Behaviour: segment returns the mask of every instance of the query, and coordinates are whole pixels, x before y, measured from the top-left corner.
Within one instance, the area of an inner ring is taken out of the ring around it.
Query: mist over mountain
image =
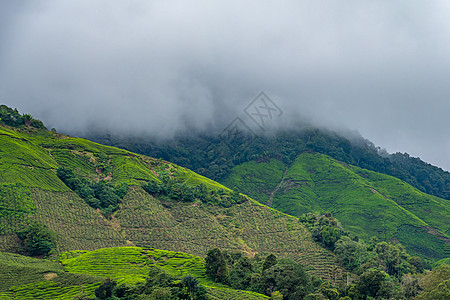
[[[362,135],[391,152],[407,152],[450,171],[450,142],[447,133],[450,128],[449,75],[450,31],[450,7],[447,1],[422,2],[362,1],[290,1],[261,3],[257,1],[212,3],[208,1],[104,1],[93,2],[56,1],[3,1],[0,6],[0,101],[43,120],[47,126],[70,134],[87,135],[93,128],[110,130],[126,135],[148,135],[169,137],[184,129],[205,131],[212,127],[224,128],[237,117],[245,116],[245,108],[263,90],[283,112],[276,126],[282,126],[301,120],[328,127],[357,129]]]

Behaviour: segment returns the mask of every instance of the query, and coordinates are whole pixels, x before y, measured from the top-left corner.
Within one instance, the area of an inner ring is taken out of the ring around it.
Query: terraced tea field
[[[255,199],[276,209],[297,217],[309,212],[331,212],[341,222],[345,229],[366,240],[375,235],[382,240],[399,240],[410,253],[427,259],[438,260],[450,256],[450,225],[448,218],[450,207],[448,200],[425,194],[408,184],[396,178],[342,163],[323,154],[315,153],[301,153],[291,165],[286,165],[279,160],[273,159],[262,162],[251,161],[235,167],[223,182],[226,186],[236,186],[242,191]]]
[[[203,257],[208,250],[214,247],[245,252],[251,255],[255,253],[273,253],[281,257],[289,257],[304,264],[306,268],[316,275],[327,277],[330,269],[336,264],[335,257],[328,251],[314,243],[308,230],[295,218],[276,211],[249,199],[242,204],[235,204],[228,207],[212,204],[206,204],[199,201],[188,203],[156,198],[143,191],[140,185],[150,180],[159,181],[159,176],[164,175],[178,178],[188,185],[195,186],[203,183],[208,190],[221,193],[231,193],[229,188],[181,167],[159,160],[77,138],[70,137],[42,130],[19,131],[0,127],[1,150],[10,154],[0,157],[1,165],[11,166],[16,175],[10,174],[0,182],[4,196],[0,208],[0,220],[3,230],[0,234],[0,251],[18,251],[20,245],[14,233],[31,220],[41,222],[56,234],[56,254],[73,250],[91,250],[108,247],[123,246],[138,246],[180,251]],[[106,218],[98,211],[89,206],[63,183],[56,175],[56,170],[61,166],[69,168],[90,181],[103,180],[116,184],[126,183],[130,186],[127,194],[111,219]]]
[[[144,281],[150,267],[157,265],[172,275],[181,277],[189,274],[198,278],[200,283],[206,286],[211,299],[267,299],[268,297],[252,292],[234,290],[211,281],[205,275],[203,258],[180,252],[165,251],[151,248],[131,247],[119,247],[117,248],[106,248],[93,251],[74,251],[61,253],[58,261],[41,260],[8,253],[0,253],[0,299],[71,299],[82,294],[93,297],[95,290],[104,278],[111,278],[120,283],[136,284]]]

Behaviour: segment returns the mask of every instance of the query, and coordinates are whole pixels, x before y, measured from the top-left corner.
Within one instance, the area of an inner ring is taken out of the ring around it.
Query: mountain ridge
[[[264,157],[281,158],[284,162],[289,163],[299,154],[306,151],[312,151],[325,154],[345,163],[396,177],[429,194],[450,200],[450,172],[444,170],[404,153],[389,154],[383,149],[377,146],[357,133],[353,132],[340,133],[327,129],[322,129],[306,125],[299,125],[289,129],[280,129],[267,135],[262,135],[232,139],[223,138],[220,134],[214,135],[213,131],[182,134],[168,140],[162,140],[143,135],[126,137],[112,133],[98,132],[92,132],[84,137],[91,140],[129,150],[138,153],[168,160],[193,170],[198,173],[218,181],[224,178],[235,165],[257,159],[264,159]]]

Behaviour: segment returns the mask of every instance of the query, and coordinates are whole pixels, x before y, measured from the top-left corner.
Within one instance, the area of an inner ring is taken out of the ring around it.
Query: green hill
[[[208,128],[208,132],[184,132],[171,139],[165,140],[142,136],[123,137],[112,132],[91,132],[88,138],[101,143],[118,147],[142,154],[157,158],[161,158],[183,166],[209,178],[220,181],[228,175],[232,168],[245,162],[275,158],[291,165],[299,154],[310,151],[325,154],[339,161],[366,169],[396,177],[424,192],[450,201],[450,173],[404,153],[389,154],[383,149],[376,146],[356,132],[339,133],[332,131],[299,124],[291,124],[290,129],[279,130],[266,135],[241,137],[232,139],[222,138],[222,128]]]
[[[93,251],[74,251],[62,253],[57,261],[42,260],[9,253],[0,253],[0,299],[72,299],[77,295],[93,296],[96,289],[104,279],[109,278],[116,280],[118,284],[124,283],[134,285],[140,282],[144,282],[151,266],[158,266],[170,274],[181,277],[188,275],[196,277],[202,285],[206,286],[211,299],[266,299],[266,296],[251,292],[234,290],[230,288],[213,282],[206,277],[203,258],[180,252],[165,251],[151,248],[129,247],[120,247],[118,248],[105,248]]]
[[[20,128],[0,127],[0,250],[10,252],[22,251],[16,233],[32,221],[37,221],[47,226],[55,235],[56,253],[74,250],[93,250],[106,247],[129,246],[152,247],[174,251],[182,251],[193,255],[204,256],[208,249],[215,247],[231,250],[237,250],[250,254],[271,252],[280,257],[288,257],[300,262],[312,273],[327,278],[336,261],[333,254],[313,242],[310,233],[297,218],[286,215],[248,198],[239,205],[229,201],[233,191],[220,184],[174,164],[81,139],[66,136],[45,130],[25,126]],[[59,167],[68,168],[82,178],[91,182],[101,181],[114,187],[124,183],[129,185],[128,191],[111,218],[105,217],[101,210],[93,208],[63,183],[56,174]],[[222,200],[218,202],[204,202],[197,200],[190,202],[177,201],[151,195],[143,190],[141,185],[152,180],[159,182],[164,176],[180,180],[184,185],[194,187],[203,184],[209,194]]]
[[[372,235],[384,240],[398,240],[413,254],[434,260],[438,260],[450,256],[450,224],[447,219],[450,214],[450,203],[446,200],[425,194],[396,178],[342,163],[326,155],[315,153],[302,153],[290,165],[276,159],[247,162],[233,168],[230,174],[221,182],[230,187],[236,186],[242,191],[260,202],[291,215],[298,216],[310,212],[330,212],[341,221],[345,229],[367,240]]]

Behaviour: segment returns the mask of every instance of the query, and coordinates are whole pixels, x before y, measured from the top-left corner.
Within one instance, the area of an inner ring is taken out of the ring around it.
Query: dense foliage
[[[246,139],[224,140],[218,136],[210,135],[181,136],[170,141],[136,138],[122,138],[111,135],[106,136],[99,134],[90,138],[103,143],[123,148],[135,152],[167,160],[188,168],[209,178],[219,181],[227,175],[233,167],[252,160],[263,160],[269,158],[278,158],[289,164],[300,154],[307,151],[323,153],[343,162],[396,177],[407,182],[422,191],[446,199],[450,199],[450,173],[424,162],[418,158],[411,157],[407,154],[396,153],[391,155],[356,133],[342,135],[331,131],[304,127],[293,130],[279,132],[275,135],[269,137],[261,136]]]
[[[154,196],[158,196],[163,199],[163,203],[167,208],[171,205],[170,200],[176,201],[191,202],[198,200],[204,203],[211,204],[218,204],[224,207],[229,207],[234,204],[240,204],[246,201],[246,198],[236,190],[229,193],[222,189],[216,190],[209,190],[203,183],[196,186],[192,186],[184,182],[179,178],[162,175],[160,177],[161,181],[151,180],[146,183],[143,187],[145,191]]]
[[[400,243],[393,244],[385,241],[379,242],[376,237],[372,237],[368,243],[342,229],[339,221],[333,217],[331,213],[327,213],[321,215],[310,213],[301,217],[300,221],[306,225],[312,232],[313,237],[316,241],[334,252],[345,268],[360,275],[372,268],[377,268],[396,278],[400,278],[405,274],[412,273],[414,274],[423,272],[424,269],[422,261],[419,257],[409,255]]]
[[[113,186],[104,180],[92,183],[86,179],[78,175],[69,168],[61,167],[57,171],[57,175],[65,184],[82,198],[93,208],[100,209],[105,216],[110,216],[113,212],[117,210],[121,201],[127,192],[128,186],[125,182],[117,186]]]
[[[331,213],[327,213],[320,215],[312,213],[308,213],[308,214],[301,216],[300,221],[303,223],[311,230],[314,240],[330,250],[334,250],[336,242],[344,235],[350,235],[342,227],[339,221],[333,217]]]
[[[447,265],[439,266],[443,270],[434,271],[432,275],[422,275],[423,269],[419,258],[409,256],[400,244],[395,245],[385,242],[378,243],[374,238],[370,243],[366,244],[356,238],[351,239],[346,235],[341,235],[334,244],[334,251],[341,262],[350,272],[344,274],[337,267],[329,273],[330,281],[323,281],[307,274],[302,266],[290,260],[279,259],[273,254],[263,257],[258,254],[251,258],[240,253],[223,250],[215,248],[208,251],[205,261],[205,272],[214,281],[228,285],[233,288],[253,291],[265,294],[275,299],[282,295],[282,299],[398,299],[404,297],[409,298],[418,295],[425,286],[427,290],[434,291],[438,282],[437,278],[444,279],[450,276],[446,272]],[[333,217],[326,216],[317,216],[316,220],[327,218],[334,222]],[[330,230],[321,226],[317,231]],[[313,224],[319,225],[320,221]],[[330,227],[338,227],[331,224]],[[356,273],[358,277],[351,275]]]
[[[152,266],[144,283],[135,285],[125,283],[117,284],[117,282],[109,278],[105,279],[99,287],[95,291],[96,299],[119,299],[128,300],[137,299],[160,300],[174,300],[179,299],[202,300],[207,300],[207,289],[199,283],[196,277],[189,275],[182,277],[171,275],[161,268],[156,266]]]
[[[247,290],[257,292],[271,296],[277,296],[283,299],[302,299],[307,295],[314,291],[320,284],[320,280],[306,273],[304,269],[300,264],[288,259],[282,259],[278,260],[275,255],[271,254],[265,257],[257,255],[252,258],[246,256],[239,252],[230,252],[215,248],[208,251],[205,261],[205,266],[206,274],[214,281],[228,285],[235,289]]]
[[[40,129],[47,129],[44,125],[40,120],[34,119],[31,115],[27,114],[20,114],[17,109],[13,109],[5,105],[0,105],[0,123],[9,126],[16,127],[25,126],[32,127]]]
[[[52,232],[43,224],[35,222],[30,224],[25,228],[17,233],[17,235],[22,242],[23,248],[26,254],[32,256],[45,256],[51,253],[55,246],[54,241],[54,236]]]

